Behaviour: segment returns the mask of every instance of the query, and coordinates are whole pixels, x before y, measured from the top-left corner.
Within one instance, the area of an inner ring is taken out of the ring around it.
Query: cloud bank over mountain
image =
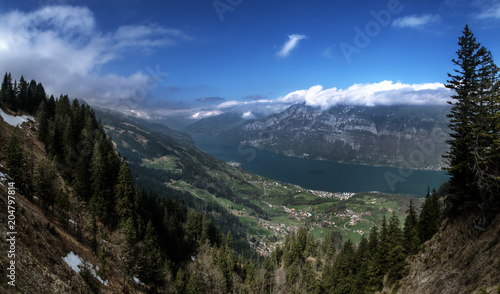
[[[304,103],[309,106],[318,107],[325,109],[339,104],[346,105],[360,105],[367,106],[404,104],[411,105],[443,105],[450,99],[451,91],[446,88],[440,83],[410,84],[406,84],[399,82],[383,81],[378,83],[364,84],[355,84],[346,89],[333,88],[325,89],[320,85],[313,86],[308,89],[294,91],[276,100],[277,102],[290,104],[297,103]]]
[[[336,87],[325,89],[320,85],[311,86],[309,89],[297,90],[275,99],[263,99],[251,101],[243,101],[231,100],[196,111],[190,118],[196,119],[219,115],[226,112],[237,112],[242,114],[246,119],[251,118],[250,113],[260,113],[266,115],[282,111],[293,104],[303,103],[309,106],[325,109],[338,105],[379,106],[383,105],[387,106],[392,105],[446,105],[453,93],[442,84],[438,83],[407,84],[399,82],[385,81],[376,83],[355,84],[345,89],[336,88]]]

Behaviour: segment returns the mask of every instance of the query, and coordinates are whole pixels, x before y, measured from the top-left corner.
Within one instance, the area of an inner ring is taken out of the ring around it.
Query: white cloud
[[[43,83],[47,92],[56,95],[63,93],[76,97],[85,99],[90,103],[106,106],[111,102],[136,99],[139,93],[142,99],[154,83],[160,80],[153,69],[156,65],[145,65],[143,70],[126,76],[114,74],[102,74],[99,69],[106,64],[123,57],[125,53],[133,51],[146,51],[176,44],[191,38],[180,30],[166,28],[155,24],[145,25],[128,25],[119,27],[113,32],[104,32],[97,29],[94,15],[88,8],[71,6],[47,6],[31,12],[18,11],[0,12],[0,69],[11,72],[15,78],[23,75],[29,79],[33,78]],[[160,73],[157,66],[156,73]]]
[[[199,119],[206,118],[219,115],[223,113],[222,111],[216,110],[213,110],[209,111],[201,111],[197,112],[187,118],[191,119]]]
[[[250,111],[246,111],[248,112],[243,113],[241,117],[244,119],[254,119],[257,117]]]
[[[281,50],[276,53],[280,57],[287,57],[294,48],[298,46],[298,45],[301,40],[306,38],[306,36],[304,35],[295,34],[287,36],[289,37],[288,41],[282,46]]]
[[[393,23],[392,24],[393,27],[402,28],[420,28],[428,24],[434,23],[438,23],[441,19],[442,18],[438,15],[426,14],[420,16],[416,15],[407,16],[400,18],[395,19]]]
[[[478,18],[484,19],[489,18],[493,18],[500,19],[500,2],[494,1],[486,1],[483,6],[482,12],[478,15]]]
[[[450,98],[451,92],[440,83],[411,84],[395,83],[391,81],[381,81],[383,82],[368,84],[355,84],[346,89],[331,88],[325,89],[319,84],[308,89],[295,91],[277,99],[278,102],[285,103],[305,103],[308,105],[325,109],[339,104],[346,105],[362,105],[367,106],[405,104],[420,105],[428,105],[445,104]]]
[[[365,106],[388,105],[445,105],[451,98],[452,92],[441,83],[404,84],[400,82],[384,81],[378,83],[364,84],[355,84],[345,89],[334,88],[325,89],[320,85],[313,86],[308,89],[294,91],[282,97],[274,99],[264,99],[253,101],[228,101],[202,109],[192,109],[188,117],[192,119],[199,119],[207,117],[219,115],[225,112],[233,112],[240,113],[242,118],[247,119],[252,119],[256,117],[255,114],[266,115],[281,112],[293,104],[300,103],[304,103],[309,106],[318,107],[325,109],[338,105],[356,105]]]
[[[248,102],[234,101],[226,101],[228,102],[224,102],[217,105],[216,107],[220,109],[230,108],[233,107],[247,103]]]

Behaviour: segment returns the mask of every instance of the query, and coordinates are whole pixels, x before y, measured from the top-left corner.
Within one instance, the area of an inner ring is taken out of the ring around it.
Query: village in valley
[[[326,237],[331,231],[339,231],[344,238],[350,238],[359,241],[362,235],[368,232],[371,227],[375,224],[373,216],[374,210],[373,208],[379,200],[376,196],[365,200],[362,206],[359,201],[354,202],[358,205],[345,205],[348,207],[341,211],[333,213],[327,213],[323,210],[318,210],[314,205],[310,206],[299,206],[295,207],[282,205],[276,205],[263,201],[264,204],[273,209],[282,211],[282,217],[270,220],[258,219],[258,227],[269,232],[267,235],[258,235],[254,236],[254,242],[250,242],[252,246],[262,255],[268,255],[278,246],[282,246],[285,236],[291,232],[295,232],[302,226],[307,227],[309,231],[319,239]],[[314,196],[321,197],[330,198],[334,197],[345,204],[356,194],[354,193],[335,193],[319,191],[315,191]],[[390,207],[378,209],[385,213],[391,213],[394,209]]]
[[[301,227],[306,227],[316,239],[322,239],[332,232],[338,232],[344,241],[350,239],[355,243],[359,242],[364,234],[368,234],[371,228],[376,224],[380,224],[384,215],[387,219],[392,211],[396,211],[402,222],[408,206],[410,197],[401,195],[387,194],[375,191],[358,193],[348,192],[332,192],[308,189],[293,184],[281,182],[256,175],[250,174],[241,169],[241,164],[237,162],[226,162],[228,166],[236,169],[239,176],[259,190],[259,194],[252,198],[248,198],[250,202],[260,207],[268,214],[270,218],[263,218],[250,208],[231,202],[226,199],[214,198],[213,200],[221,203],[247,227],[250,236],[248,240],[251,246],[261,255],[268,255],[278,246],[282,246],[285,238],[290,232],[295,232]],[[236,183],[231,187],[235,188],[246,189]],[[414,204],[419,205],[421,200],[414,199]]]

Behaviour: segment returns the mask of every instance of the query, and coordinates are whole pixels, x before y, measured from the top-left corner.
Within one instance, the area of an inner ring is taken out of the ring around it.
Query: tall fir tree
[[[446,198],[449,216],[462,209],[482,207],[487,206],[491,197],[497,197],[490,191],[496,191],[500,186],[499,179],[497,153],[493,147],[495,139],[499,137],[496,120],[500,104],[498,96],[499,71],[493,60],[491,53],[477,41],[467,24],[458,43],[457,58],[452,60],[456,67],[453,74],[448,74],[449,78],[447,87],[456,93],[451,97],[455,100],[448,102],[453,106],[449,115],[450,120],[451,138],[448,142],[451,148],[446,156],[449,164],[450,184],[450,195]]]
[[[1,93],[1,100],[10,108],[15,111],[15,90],[12,81],[11,73],[6,73],[2,82],[0,91]]]
[[[476,192],[473,186],[474,176],[470,167],[474,166],[473,149],[476,140],[473,136],[473,123],[470,119],[475,116],[476,109],[473,101],[478,94],[478,88],[477,69],[479,64],[478,53],[480,46],[474,35],[466,24],[463,34],[459,39],[459,48],[457,51],[457,59],[451,60],[457,68],[454,69],[454,74],[448,74],[449,79],[446,87],[457,93],[451,97],[455,100],[448,103],[452,105],[451,113],[449,114],[450,122],[451,138],[448,142],[450,145],[450,149],[446,157],[449,163],[450,185],[450,195],[448,198],[452,212],[462,207],[466,204],[466,200],[475,197]]]
[[[17,85],[17,89],[16,106],[21,110],[25,110],[26,112],[29,108],[29,101],[28,84],[22,75],[21,77],[18,84]]]
[[[415,208],[412,200],[411,199],[404,225],[403,234],[403,246],[406,251],[409,255],[417,253],[420,244],[420,240],[418,236],[418,215]]]
[[[40,200],[44,209],[47,209],[51,206],[55,204],[57,192],[56,181],[56,170],[54,164],[50,160],[43,158],[36,165],[35,171],[33,179],[35,190],[36,195]]]
[[[418,236],[421,242],[424,242],[432,238],[434,234],[438,231],[441,224],[441,212],[439,199],[436,193],[431,194],[428,187],[426,196],[423,205],[422,204],[421,212],[417,226],[418,230]]]
[[[20,130],[17,126],[11,136],[7,152],[7,167],[9,170],[9,176],[16,182],[16,187],[19,191],[27,196],[30,194],[28,190],[31,179],[28,174],[29,169],[28,166],[27,156],[25,151],[23,147],[24,146]]]
[[[389,247],[392,248],[402,244],[402,233],[400,225],[400,221],[395,211],[392,211],[391,216],[389,222],[388,232],[389,240]]]
[[[367,274],[367,284],[365,287],[365,292],[374,292],[381,288],[382,282],[382,273],[383,259],[379,252],[379,232],[377,226],[373,226],[370,232],[368,243],[368,248],[370,255],[369,261],[368,262],[366,274]]]
[[[158,288],[163,282],[165,272],[164,271],[164,258],[159,247],[157,239],[157,235],[153,226],[150,221],[147,225],[141,253],[139,260],[139,264],[138,271],[139,279],[152,288],[155,293]]]
[[[500,151],[498,143],[500,136],[500,127],[498,119],[500,118],[500,70],[494,62],[491,52],[482,46],[478,51],[479,64],[478,75],[479,91],[475,101],[478,106],[477,118],[474,124],[475,145],[473,149],[474,161],[473,171],[475,178],[475,185],[479,188],[480,203],[485,209],[488,204],[494,206],[499,197],[497,192],[500,188]]]
[[[124,221],[136,214],[136,207],[137,197],[129,167],[125,161],[121,166],[118,178],[117,183],[115,187],[115,207],[116,213],[120,219],[120,221]]]

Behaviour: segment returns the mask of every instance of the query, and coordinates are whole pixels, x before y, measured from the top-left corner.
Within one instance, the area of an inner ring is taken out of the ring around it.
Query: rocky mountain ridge
[[[207,130],[207,125],[213,125],[215,120],[221,121],[220,117],[205,119],[190,127],[189,131],[193,133],[199,132],[216,136],[231,141],[262,148],[279,153],[294,156],[336,161],[345,163],[390,166],[406,168],[438,170],[445,166],[441,156],[449,149],[446,143],[448,126],[447,114],[450,106],[413,106],[403,105],[370,107],[358,106],[336,106],[327,110],[311,107],[304,104],[295,104],[283,112],[271,115],[263,119],[241,123],[228,130],[217,127]]]

